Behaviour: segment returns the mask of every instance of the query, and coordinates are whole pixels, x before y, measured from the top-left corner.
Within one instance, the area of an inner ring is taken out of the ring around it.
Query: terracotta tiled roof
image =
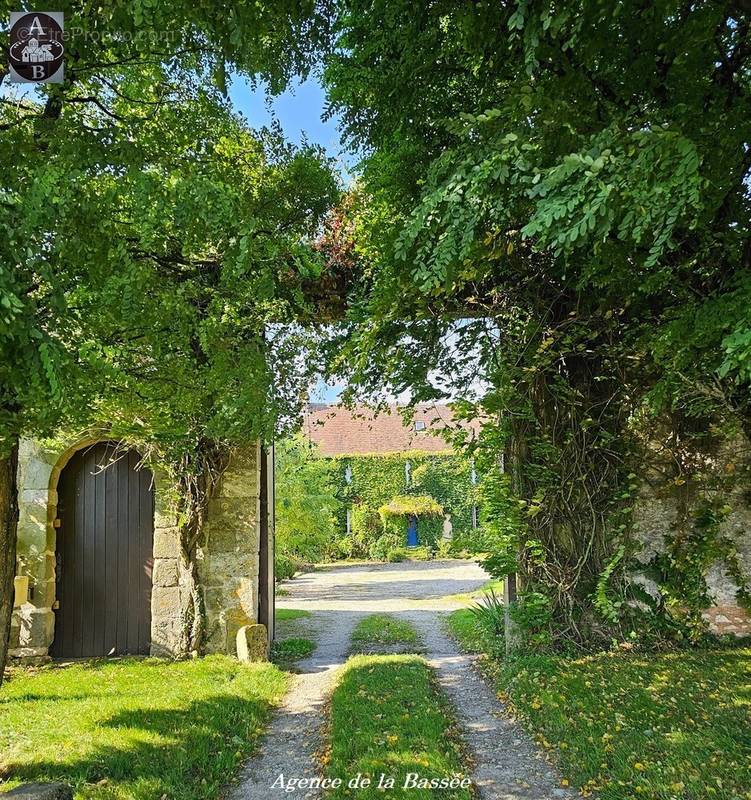
[[[443,452],[451,449],[450,444],[437,432],[449,426],[455,425],[451,411],[447,405],[429,405],[419,406],[415,409],[412,423],[405,425],[397,406],[390,406],[388,410],[377,414],[364,406],[351,410],[337,405],[310,408],[305,416],[304,431],[325,456],[413,451],[426,452]],[[417,430],[422,422],[425,430]]]

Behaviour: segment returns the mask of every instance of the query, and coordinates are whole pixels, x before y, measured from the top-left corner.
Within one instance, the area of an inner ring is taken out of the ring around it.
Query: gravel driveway
[[[322,747],[321,728],[325,714],[325,705],[340,666],[346,661],[352,629],[360,618],[382,610],[409,620],[421,634],[426,646],[425,656],[454,706],[475,764],[471,775],[479,797],[485,800],[549,800],[574,796],[560,787],[559,779],[526,734],[508,716],[502,704],[476,670],[475,657],[461,653],[454,641],[443,632],[443,618],[448,611],[469,605],[466,593],[478,590],[488,577],[474,561],[444,561],[338,566],[304,574],[282,584],[287,594],[277,599],[277,607],[310,610],[313,616],[294,621],[295,635],[308,635],[319,642],[314,655],[298,664],[300,673],[294,676],[292,686],[261,744],[260,752],[246,764],[238,784],[230,793],[231,800],[267,800],[274,797],[319,798],[319,791],[298,789],[287,794],[273,785],[282,773],[285,778],[313,777],[318,773],[316,754]]]
[[[279,608],[298,608],[312,611],[321,610],[370,613],[382,611],[394,612],[418,608],[428,610],[432,609],[451,610],[467,606],[467,599],[452,596],[477,590],[489,579],[485,572],[475,561],[454,560],[448,561],[405,562],[390,564],[369,564],[323,568],[311,573],[302,574],[283,584],[283,589],[290,594],[276,599]]]

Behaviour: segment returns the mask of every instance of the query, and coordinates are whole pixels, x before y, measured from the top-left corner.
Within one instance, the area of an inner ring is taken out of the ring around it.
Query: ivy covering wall
[[[343,554],[385,558],[390,550],[405,546],[405,535],[394,530],[394,526],[385,526],[377,510],[399,496],[429,497],[436,501],[450,518],[452,529],[452,549],[472,549],[474,533],[472,519],[477,492],[472,483],[472,465],[465,457],[451,453],[430,453],[402,452],[385,454],[344,455],[331,458],[336,478],[336,495],[341,504],[337,523],[342,537],[347,537],[347,509],[351,510],[349,541],[342,541]],[[435,546],[440,539],[442,528],[442,520],[420,520],[418,528],[420,543]]]

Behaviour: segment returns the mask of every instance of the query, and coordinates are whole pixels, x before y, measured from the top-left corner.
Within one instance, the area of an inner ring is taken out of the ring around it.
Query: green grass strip
[[[462,780],[467,772],[451,709],[435,682],[432,672],[423,659],[414,655],[353,656],[345,666],[331,701],[329,749],[327,755],[329,778],[341,781],[341,786],[329,790],[328,798],[410,798],[414,800],[428,800],[439,796],[448,800],[471,800],[470,788],[404,788],[408,774],[419,775],[419,780]],[[353,788],[348,784],[360,774],[360,788]],[[364,778],[372,781],[368,787],[361,784]]]
[[[316,647],[316,643],[310,639],[299,637],[292,637],[285,639],[281,639],[274,641],[271,653],[271,660],[275,663],[282,667],[291,665],[297,661],[306,658],[312,654]]]
[[[499,658],[503,656],[505,652],[504,638],[488,630],[472,609],[460,609],[448,615],[447,622],[449,632],[457,640],[464,651],[474,653],[484,653],[490,656]]]
[[[359,647],[366,645],[383,645],[398,644],[415,645],[419,644],[419,636],[409,623],[388,614],[375,614],[366,617],[358,623],[353,631],[351,639],[353,644]]]
[[[18,671],[0,690],[0,779],[5,780],[0,793],[24,782],[64,781],[75,786],[76,798],[90,800],[157,800],[163,796],[172,800],[213,800],[254,748],[274,705],[278,704],[287,687],[288,676],[270,663],[244,665],[231,658],[213,655],[207,658],[174,663],[150,659],[128,659],[46,668],[34,672]]]
[[[277,621],[286,621],[309,617],[311,616],[311,612],[306,610],[277,608],[275,611],[275,616]]]

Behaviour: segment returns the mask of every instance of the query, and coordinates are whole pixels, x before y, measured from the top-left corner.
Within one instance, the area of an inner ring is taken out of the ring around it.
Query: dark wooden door
[[[70,658],[149,653],[150,640],[154,501],[151,471],[137,468],[140,458],[136,451],[118,452],[111,443],[99,443],[76,453],[63,470],[58,485],[57,576],[57,598],[59,605],[55,612],[55,629],[51,655],[60,658]]]

